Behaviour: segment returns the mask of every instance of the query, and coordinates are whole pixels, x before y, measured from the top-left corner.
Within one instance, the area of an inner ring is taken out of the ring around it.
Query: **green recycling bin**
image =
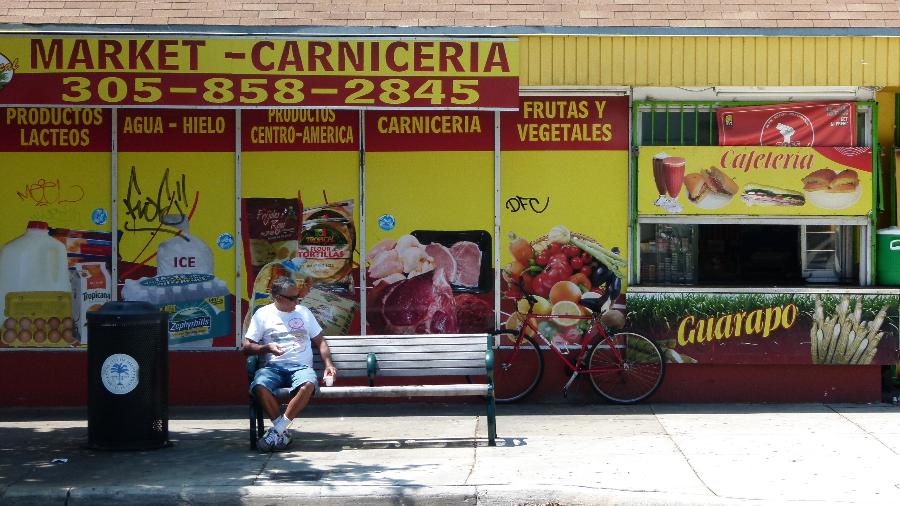
[[[900,228],[895,226],[883,229],[877,231],[876,248],[877,246],[876,259],[876,276],[878,285],[895,286],[900,286]]]

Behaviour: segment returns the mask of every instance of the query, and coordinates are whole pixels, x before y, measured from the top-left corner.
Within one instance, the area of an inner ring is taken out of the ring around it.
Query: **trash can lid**
[[[157,314],[161,311],[154,305],[148,302],[142,301],[111,301],[103,304],[99,310],[95,311],[89,311],[88,314],[94,313],[108,315],[136,315]]]
[[[877,234],[890,235],[900,235],[900,229],[896,226],[886,228],[877,230]]]

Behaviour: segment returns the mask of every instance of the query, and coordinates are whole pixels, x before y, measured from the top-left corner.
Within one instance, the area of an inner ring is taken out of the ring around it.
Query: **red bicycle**
[[[533,312],[537,299],[532,295],[524,294],[531,306],[525,314],[519,313],[520,326],[516,330],[502,329],[492,333],[501,336],[495,355],[494,385],[496,402],[514,402],[530,394],[540,382],[544,369],[544,357],[535,336],[560,359],[572,375],[563,388],[564,395],[579,376],[587,375],[594,390],[609,401],[619,404],[634,404],[649,397],[661,386],[665,373],[665,363],[661,350],[652,340],[632,332],[610,333],[611,328],[621,328],[624,324],[624,315],[616,310],[602,311],[606,297],[582,298],[581,305],[589,309],[591,315],[540,315]],[[582,320],[591,320],[590,326],[581,339],[580,346],[573,355],[573,345],[556,343],[546,335],[555,325],[572,326]],[[553,322],[552,326],[541,322]]]

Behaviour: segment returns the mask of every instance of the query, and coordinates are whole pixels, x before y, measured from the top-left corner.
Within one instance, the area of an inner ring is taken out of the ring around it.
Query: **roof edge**
[[[890,28],[742,28],[648,27],[576,27],[554,26],[489,26],[485,27],[465,26],[302,26],[290,27],[223,25],[133,25],[45,24],[7,23],[0,26],[0,35],[50,34],[55,35],[169,35],[192,36],[305,36],[359,36],[364,37],[401,36],[438,37],[443,36],[470,37],[553,36],[787,36],[847,37],[852,36],[900,37],[900,27]]]

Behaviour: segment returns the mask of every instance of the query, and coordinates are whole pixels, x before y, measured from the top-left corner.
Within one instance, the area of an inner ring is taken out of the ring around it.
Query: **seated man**
[[[266,365],[258,370],[250,386],[250,393],[255,396],[273,425],[257,442],[259,451],[281,451],[290,444],[291,438],[286,429],[306,406],[318,387],[316,375],[313,366],[312,344],[318,346],[320,355],[326,366],[325,376],[336,374],[329,348],[323,337],[324,333],[311,311],[298,303],[300,293],[296,281],[287,277],[280,277],[274,281],[271,287],[272,303],[260,308],[253,314],[242,343],[242,350],[245,355],[265,355]],[[283,415],[279,416],[280,406],[272,392],[290,386],[292,396]]]

